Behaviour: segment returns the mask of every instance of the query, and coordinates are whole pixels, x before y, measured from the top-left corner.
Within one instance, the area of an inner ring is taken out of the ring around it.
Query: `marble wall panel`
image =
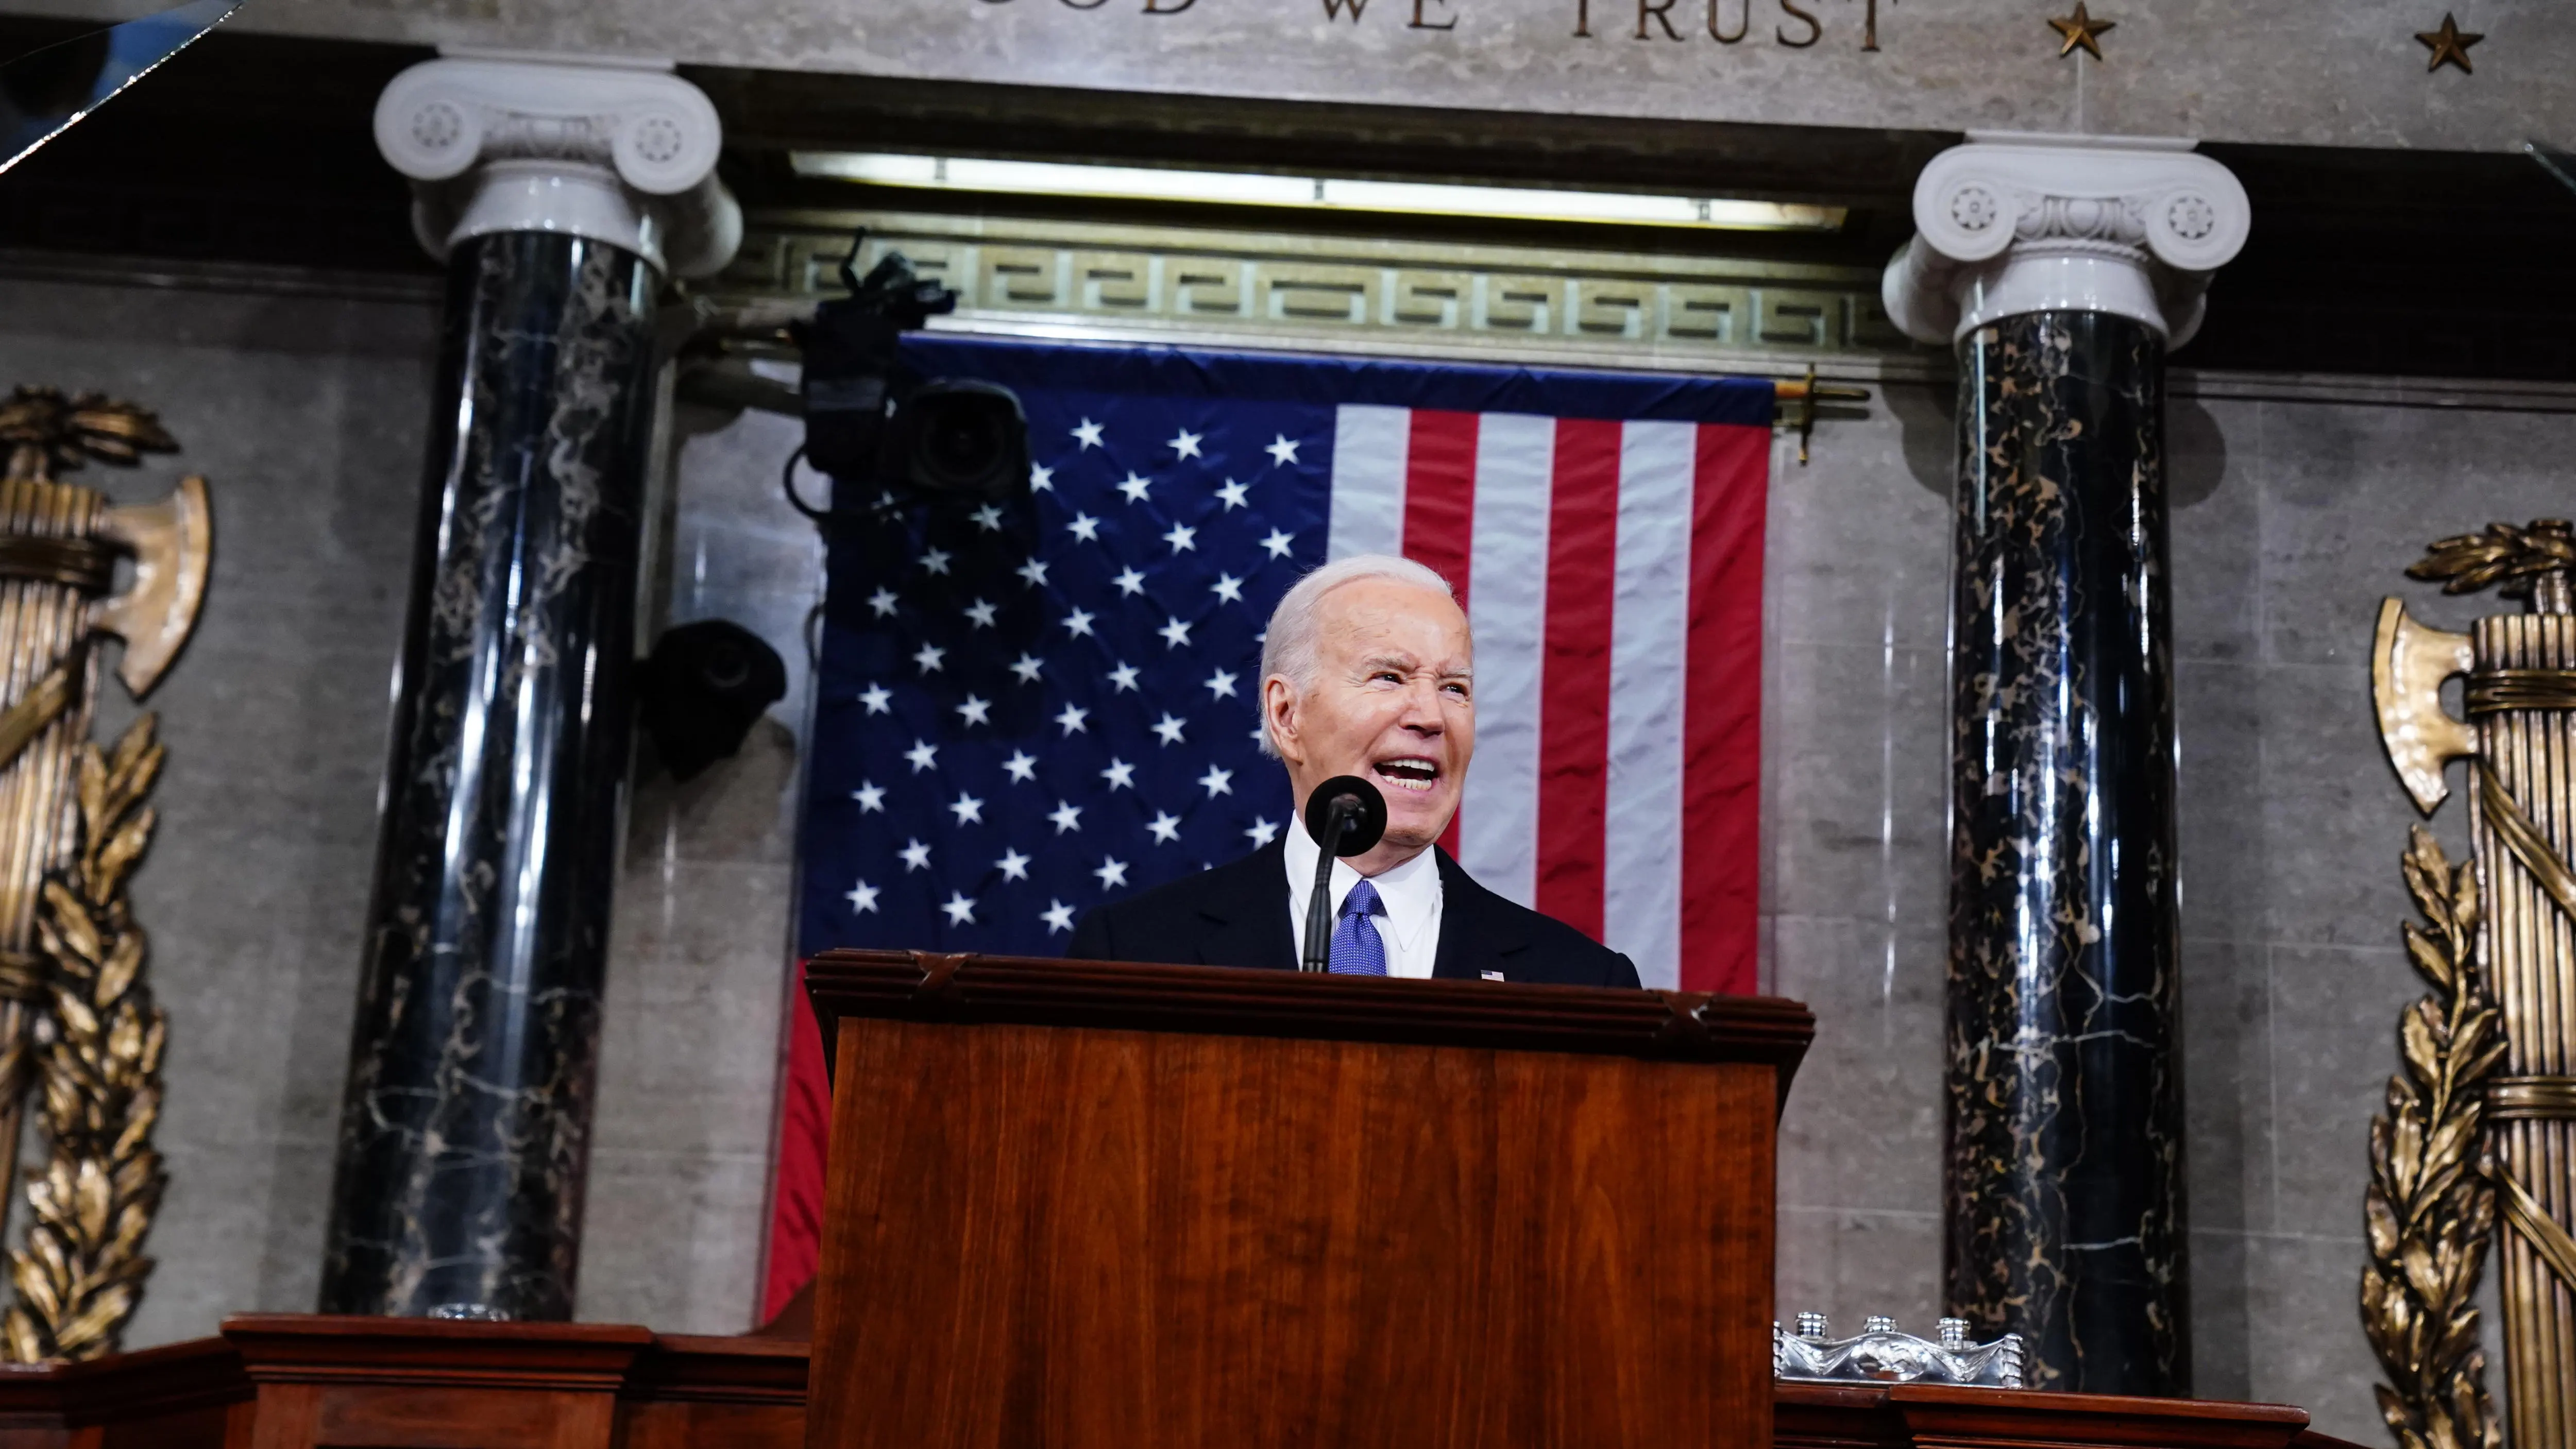
[[[589,1188],[580,1317],[589,1321],[692,1326],[674,1331],[733,1333],[748,1325],[757,1292],[760,1235],[745,1228],[761,1221],[767,1200],[768,1154],[765,1147],[754,1154],[640,1150],[607,1151],[594,1152]]]
[[[2262,865],[2266,878],[2260,920],[2233,924],[2278,942],[2370,948],[2387,946],[2410,908],[2395,866],[2416,813],[2386,766],[2369,700],[2367,652],[2373,622],[2357,617],[2346,622],[2355,635],[2343,659],[2331,665],[2273,664],[2261,670],[2255,684],[2264,718],[2261,737]],[[2394,566],[2381,571],[2380,593],[2406,594],[2411,606],[2432,590],[2408,583]],[[2366,573],[2356,557],[2351,572]]]
[[[2568,516],[2571,500],[2567,474],[2568,442],[2576,433],[2565,413],[2493,409],[2434,410],[2421,406],[2337,407],[2273,403],[2261,406],[2257,442],[2264,478],[2259,577],[2266,660],[2284,664],[2327,664],[2364,659],[2381,596],[2403,591],[2416,617],[2451,628],[2493,606],[2446,600],[2430,587],[2408,584],[2395,572],[2435,537],[2475,531],[2490,521]]]
[[[1946,649],[1948,496],[1956,452],[1953,387],[1944,383],[1888,385],[1864,422],[1831,421],[1820,424],[1824,448],[1811,451],[1811,464],[1801,468],[1789,439],[1775,449],[1767,528],[1765,571],[1770,636],[1780,644],[1939,651]]]
[[[2246,1234],[2236,1230],[2208,1232],[2194,1229],[2188,1245],[2193,1269],[2191,1316],[2194,1393],[2205,1398],[2242,1401],[2252,1397],[2249,1357],[2256,1343],[2245,1286]],[[2194,1208],[2199,1202],[2195,1184]]]
[[[2259,666],[2186,657],[2177,660],[2175,695],[2180,776],[2177,794],[2179,867],[2178,886],[2186,941],[2234,934],[2233,922],[2260,919],[2270,887],[2270,854],[2264,834],[2262,670]],[[2193,592],[2178,582],[2177,595]]]
[[[1940,1313],[1940,1248],[1942,1237],[1939,1215],[1930,1209],[1868,1210],[1782,1205],[1776,1218],[1780,1263],[1776,1287],[1780,1321],[1802,1311],[1828,1311],[1840,1332],[1856,1331],[1864,1313],[1887,1313],[1909,1328],[1928,1324]],[[1937,1201],[1937,1186],[1927,1201]]]
[[[1946,758],[1946,660],[1937,650],[1781,642],[1770,677],[1778,696],[1764,762],[1777,802],[1765,838],[1769,908],[1784,918],[1862,919],[1890,926],[1942,920],[1947,886],[1943,801]]]
[[[1939,934],[1872,921],[1786,918],[1774,922],[1778,993],[1806,1002],[1832,1030],[1821,1029],[1780,1123],[1779,1202],[1784,1210],[1926,1215],[1939,1198],[1940,1099],[1921,1085],[1939,1078],[1945,949]],[[1780,1296],[1784,1315],[1812,1305],[1793,1299],[1785,1279]],[[1808,1090],[1808,1082],[1830,1082],[1832,1090]]]
[[[2273,999],[2271,964],[2262,946],[2218,941],[2186,941],[2182,951],[2185,982],[2183,1049],[2190,1156],[2188,1220],[2196,1232],[2234,1232],[2271,1225],[2277,1218]]]
[[[2426,992],[2398,944],[2395,923],[2411,916],[2391,913],[2387,943],[2358,948],[2278,942],[2268,947],[2272,1049],[2276,1066],[2270,1082],[2273,1199],[2269,1214],[2249,1219],[2249,1229],[2338,1237],[2360,1252],[2367,1126],[2397,1065],[2397,1008]],[[2376,874],[2395,877],[2398,851],[2391,847]]]
[[[1847,1331],[1879,1312],[1926,1331],[1940,1310],[1941,1047],[1946,907],[1948,489],[1956,451],[1953,387],[1946,383],[1887,385],[1862,419],[1823,424],[1805,468],[1787,443],[1775,450],[1765,566],[1765,935],[1772,949],[1766,989],[1810,1003],[1819,1029],[1781,1122],[1776,1317],[1821,1310]]]
[[[2314,1427],[2327,1434],[2365,1444],[2386,1444],[2390,1439],[2373,1402],[2371,1386],[2378,1381],[2378,1365],[2359,1326],[2356,1292],[2364,1248],[2357,1229],[2351,1234],[2285,1230],[2245,1234],[2235,1260],[2242,1263],[2244,1340],[2241,1387],[2234,1387],[2232,1370],[2220,1368],[2230,1391],[2252,1401],[2298,1404],[2309,1409]],[[2327,1228],[2358,1222],[2362,1157],[2355,1151],[2353,1207]],[[2490,1364],[2496,1363],[2502,1335],[2489,1317]]]
[[[740,752],[687,782],[674,782],[645,751],[638,759],[615,915],[579,1316],[592,1321],[643,1322],[681,1332],[734,1332],[749,1327],[757,1310],[776,1093],[789,983],[795,826],[811,668],[804,630],[821,591],[821,547],[816,529],[783,501],[779,470],[802,437],[794,421],[760,413],[732,417],[684,407],[677,413],[666,553],[653,609],[663,627],[724,617],[760,635],[787,663],[789,692],[753,729]]]
[[[2177,660],[2249,660],[2259,649],[2260,596],[2238,585],[2252,575],[2260,542],[2260,491],[2250,476],[2261,422],[2260,404],[2238,400],[2183,397],[2169,400],[2167,426],[2167,483],[2174,648]]]

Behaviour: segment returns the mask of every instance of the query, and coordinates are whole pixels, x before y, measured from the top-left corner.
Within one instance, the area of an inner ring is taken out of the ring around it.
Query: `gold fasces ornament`
[[[210,566],[211,519],[204,479],[190,475],[165,499],[126,507],[55,475],[93,461],[128,465],[179,445],[148,410],[103,396],[21,386],[0,403],[0,442],[8,461],[0,482],[0,1183],[14,1178],[20,1113],[31,1087],[40,1094],[44,1163],[29,1176],[27,1245],[10,1254],[14,1304],[0,1319],[0,1345],[13,1360],[90,1357],[114,1349],[151,1266],[140,1250],[162,1190],[161,1162],[151,1146],[166,1028],[144,979],[144,935],[131,919],[124,891],[154,826],[145,798],[163,760],[147,713],[107,757],[88,741],[98,673],[97,634],[126,640],[119,676],[139,698],[161,679],[194,627]],[[111,594],[119,558],[132,560],[130,588]]]
[[[2462,635],[2413,622],[2396,598],[2384,601],[2372,654],[2375,703],[2387,755],[2420,810],[2429,815],[2447,798],[2446,762],[2469,760],[2471,861],[2442,884],[2442,855],[2418,827],[2407,880],[2430,927],[2408,928],[2409,953],[2436,993],[2409,1010],[2399,1033],[2409,1075],[2392,1081],[2388,1115],[2375,1125],[2363,1323],[2393,1383],[2380,1391],[2384,1415],[2406,1449],[2487,1449],[2498,1429],[2483,1387],[2478,1315],[2466,1307],[2496,1225],[2510,1438],[2518,1445],[2576,1444],[2576,1119],[2576,801],[2576,529],[2557,519],[2440,539],[2407,573],[2459,595],[2492,587],[2526,602],[2526,611],[2484,616]],[[2444,711],[2440,692],[2449,678],[2464,675],[2465,721]],[[2502,1025],[2500,1062],[2484,1024],[2490,1008]]]
[[[62,537],[60,528],[0,533],[0,577],[51,563],[64,582],[96,583],[88,621],[93,630],[118,636],[127,643],[118,675],[137,698],[149,693],[185,642],[200,611],[211,560],[211,511],[204,477],[189,474],[167,498],[141,505],[107,506],[91,525],[91,537]],[[132,466],[147,452],[176,452],[179,445],[151,412],[92,392],[68,396],[56,388],[20,386],[0,406],[0,444],[10,448],[7,481],[54,484],[54,471],[78,468],[89,458]],[[110,597],[105,592],[116,552],[132,556],[133,576],[128,592]]]

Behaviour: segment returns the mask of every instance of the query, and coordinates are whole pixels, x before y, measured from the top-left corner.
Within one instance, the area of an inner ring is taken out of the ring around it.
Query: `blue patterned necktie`
[[[1384,906],[1371,882],[1362,878],[1344,899],[1329,946],[1329,971],[1335,974],[1388,975],[1384,943],[1371,917],[1383,913]]]

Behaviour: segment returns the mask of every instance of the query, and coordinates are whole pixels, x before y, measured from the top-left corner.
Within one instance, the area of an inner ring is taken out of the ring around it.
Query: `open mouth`
[[[1372,762],[1371,774],[1381,784],[1397,789],[1413,792],[1431,791],[1441,772],[1437,761],[1421,756],[1403,756]]]

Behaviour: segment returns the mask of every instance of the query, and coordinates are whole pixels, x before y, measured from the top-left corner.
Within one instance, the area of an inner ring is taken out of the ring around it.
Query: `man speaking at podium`
[[[1386,796],[1386,827],[1377,844],[1332,866],[1329,969],[1336,973],[1638,987],[1634,962],[1567,925],[1485,890],[1435,843],[1457,811],[1475,741],[1471,630],[1446,581],[1424,565],[1390,555],[1357,555],[1326,564],[1292,586],[1269,619],[1261,664],[1262,748],[1286,765],[1299,814],[1320,783],[1358,775]],[[1295,969],[1304,950],[1305,909],[1322,851],[1303,824],[1293,820],[1281,838],[1236,861],[1088,912],[1074,934],[1067,954],[1074,958]]]

